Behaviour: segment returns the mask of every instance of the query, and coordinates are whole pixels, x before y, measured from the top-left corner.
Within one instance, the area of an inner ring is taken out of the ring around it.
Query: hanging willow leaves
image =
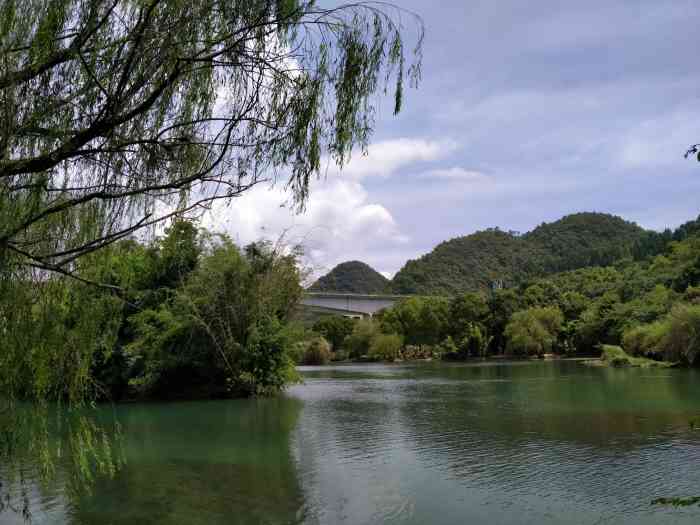
[[[366,147],[374,127],[373,95],[393,87],[396,112],[400,109],[405,78],[416,83],[420,75],[422,24],[415,16],[384,3],[361,2],[330,9],[302,0],[22,0],[0,0],[0,269],[29,266],[63,273],[74,273],[80,257],[176,213],[186,214],[218,198],[231,198],[264,181],[284,178],[292,200],[303,207],[312,177],[319,172],[324,155],[343,166],[354,147]],[[417,36],[409,68],[403,37],[408,19]]]

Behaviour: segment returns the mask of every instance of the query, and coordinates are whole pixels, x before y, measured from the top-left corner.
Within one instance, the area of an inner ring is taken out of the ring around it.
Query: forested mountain
[[[517,284],[525,279],[590,266],[605,266],[629,256],[638,258],[659,253],[670,239],[664,239],[662,234],[647,231],[632,223],[615,216],[601,213],[580,213],[567,216],[553,223],[543,224],[526,234],[490,229],[441,243],[431,252],[416,260],[411,260],[395,275],[392,285],[394,292],[402,294],[451,294],[484,288],[497,279],[509,285]]]
[[[657,366],[659,361],[695,366],[700,364],[700,237],[691,233],[684,240],[669,242],[661,254],[638,261],[626,257],[609,266],[592,266],[523,280],[518,285],[488,293],[467,292],[450,296],[414,296],[406,298],[374,317],[374,326],[360,325],[347,341],[346,348],[357,355],[366,352],[371,357],[391,360],[398,350],[404,358],[416,347],[430,357],[461,359],[491,355],[540,356],[551,352],[563,355],[594,355],[603,353],[612,366]],[[393,335],[400,339],[391,346],[383,338]],[[366,341],[359,350],[352,345],[363,337]]]
[[[408,294],[449,295],[460,292],[485,288],[494,280],[512,282],[523,275],[538,275],[542,273],[542,265],[547,253],[539,246],[526,242],[523,238],[494,228],[440,243],[433,251],[416,260],[409,260],[393,279],[392,286],[395,293]]]
[[[643,236],[645,232],[641,227],[616,216],[600,213],[579,213],[566,216],[554,223],[544,223],[524,236],[524,240],[541,248],[546,254],[543,264],[546,273],[570,270],[590,266],[607,266],[622,258],[632,255],[633,248]]]
[[[348,261],[338,265],[327,274],[316,281],[309,289],[309,291],[318,292],[335,292],[369,294],[377,294],[389,292],[390,284],[389,280],[365,263],[358,261]]]
[[[617,216],[601,213],[586,212],[568,215],[553,223],[544,223],[525,234],[493,228],[442,242],[429,253],[415,260],[409,260],[390,282],[366,264],[356,261],[342,263],[311,286],[310,291],[334,291],[350,293],[383,293],[389,291],[398,294],[451,295],[468,291],[483,290],[498,280],[508,287],[512,287],[531,279],[588,267],[605,267],[627,258],[642,260],[666,252],[671,241],[681,241],[700,233],[700,217],[671,230],[660,232],[646,230]]]

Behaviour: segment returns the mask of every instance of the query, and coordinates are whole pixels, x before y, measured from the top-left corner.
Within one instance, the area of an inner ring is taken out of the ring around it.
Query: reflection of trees
[[[98,480],[91,495],[81,498],[74,507],[75,524],[83,525],[109,523],[115,524],[180,523],[186,524],[247,523],[291,523],[304,504],[289,448],[290,433],[296,424],[301,405],[299,401],[281,398],[269,400],[196,403],[165,405],[121,407],[118,416],[124,427],[124,448],[128,463],[113,480],[103,479]]]
[[[511,366],[466,366],[449,368],[442,377],[455,381],[418,382],[406,392],[407,402],[402,405],[401,422],[422,464],[441,470],[469,486],[485,488],[507,498],[529,495],[550,496],[563,493],[572,504],[618,507],[630,510],[646,504],[658,493],[678,491],[678,484],[698,483],[698,476],[678,475],[697,455],[697,442],[686,444],[676,441],[672,453],[668,448],[672,438],[687,437],[689,415],[699,409],[700,393],[692,375],[685,371],[627,370],[587,368],[575,363],[533,363]]]
[[[497,505],[511,505],[535,516],[579,512],[583,523],[601,516],[641,516],[656,495],[695,493],[700,474],[689,466],[698,460],[698,439],[687,433],[689,415],[700,410],[697,375],[686,370],[594,369],[572,361],[496,363],[492,362],[447,365],[342,367],[310,371],[308,387],[300,392],[307,404],[296,434],[299,462],[308,504],[321,510],[328,522],[379,523],[383,511],[415,503],[429,516],[438,485],[440,497],[451,502],[456,513],[465,512],[465,522],[486,499]],[[472,500],[464,504],[465,486]]]
[[[43,488],[38,475],[24,482],[35,515],[42,516],[47,508],[63,507],[69,517],[60,520],[81,525],[109,523],[113,524],[184,523],[291,523],[304,504],[289,450],[290,434],[296,424],[301,406],[299,401],[281,398],[271,400],[122,406],[99,409],[92,424],[98,430],[116,419],[122,428],[119,446],[126,463],[118,470],[95,471],[96,455],[85,462],[65,461],[58,465],[52,483]],[[90,434],[73,433],[57,439],[63,430],[47,428],[47,447],[79,446],[86,450]],[[0,479],[7,490],[19,495],[19,478],[11,486],[3,465]],[[23,463],[37,470],[42,467],[41,455],[33,455],[31,463]],[[40,424],[41,418],[33,417],[34,425]],[[98,440],[94,443],[98,449],[103,443]],[[81,468],[83,464],[92,467],[87,471]],[[0,520],[11,519],[2,514]]]
[[[114,419],[106,417],[97,422],[94,411],[74,409],[69,411],[56,407],[38,404],[12,404],[10,410],[0,413],[0,516],[5,522],[30,521],[35,510],[41,510],[42,502],[76,495],[89,489],[96,475],[111,475],[120,468],[122,461],[119,447],[121,434]]]
[[[461,429],[498,436],[496,442],[506,441],[516,444],[529,436],[609,449],[618,446],[625,448],[648,443],[649,437],[664,429],[688,428],[688,415],[699,411],[700,395],[692,374],[684,370],[668,370],[612,369],[585,367],[575,362],[543,363],[529,363],[512,365],[452,366],[436,370],[433,377],[440,380],[414,384],[414,392],[405,392],[410,401],[402,407],[403,420],[412,425],[418,419],[427,423],[438,434],[455,432]],[[430,417],[417,418],[416,410],[420,411],[431,400]]]

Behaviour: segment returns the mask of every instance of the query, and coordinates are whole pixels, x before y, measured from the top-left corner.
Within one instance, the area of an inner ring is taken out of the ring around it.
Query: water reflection
[[[82,524],[196,524],[200,523],[323,524],[582,523],[698,523],[700,508],[676,510],[649,506],[654,496],[695,495],[700,489],[700,435],[689,430],[688,419],[700,411],[700,378],[695,372],[682,370],[645,371],[586,368],[575,362],[460,365],[362,365],[303,369],[305,384],[293,387],[285,397],[270,400],[119,406],[116,416],[123,426],[125,466],[114,478],[98,477],[90,493],[77,496],[64,490],[65,478],[44,489],[34,485],[32,498],[42,510],[35,523]]]
[[[334,370],[306,368],[307,385],[291,392],[307,401],[297,432],[304,445],[299,457],[305,490],[318,509],[318,523],[461,523],[465,521],[496,523],[593,523],[603,519],[618,523],[694,523],[700,516],[698,509],[675,510],[651,508],[648,502],[658,494],[695,494],[700,486],[699,439],[688,428],[688,418],[700,409],[700,386],[694,372],[591,369],[572,362],[461,366],[340,367]]]
[[[65,479],[60,475],[49,488],[54,491],[52,498],[43,493],[32,500],[33,523],[51,523],[83,525],[100,524],[161,524],[274,523],[287,524],[300,523],[304,517],[303,500],[290,454],[290,433],[296,424],[302,402],[294,399],[281,398],[272,400],[119,406],[116,415],[123,429],[122,449],[127,462],[113,477],[99,476],[87,491],[71,492],[64,491]],[[6,513],[0,515],[1,523],[24,523],[19,516]],[[40,492],[41,486],[38,480],[29,480],[30,491]],[[98,415],[105,419],[112,417],[111,410],[104,410]]]

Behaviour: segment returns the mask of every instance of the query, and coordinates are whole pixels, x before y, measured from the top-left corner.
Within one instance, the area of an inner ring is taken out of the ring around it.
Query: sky
[[[317,276],[346,260],[361,260],[390,277],[408,260],[425,254],[442,241],[490,227],[524,232],[573,212],[596,211],[616,214],[652,230],[673,227],[700,215],[700,163],[682,157],[689,145],[700,141],[700,68],[696,67],[700,40],[700,3],[696,0],[541,0],[437,1],[399,0],[393,3],[421,15],[425,25],[423,79],[418,89],[406,92],[403,112],[394,118],[391,98],[377,100],[380,110],[368,156],[355,155],[342,172],[330,168],[312,187],[305,213],[297,215],[281,205],[288,199],[281,187],[258,187],[226,206],[217,204],[206,225],[230,233],[240,244],[285,233],[287,241],[303,243],[308,263]]]

